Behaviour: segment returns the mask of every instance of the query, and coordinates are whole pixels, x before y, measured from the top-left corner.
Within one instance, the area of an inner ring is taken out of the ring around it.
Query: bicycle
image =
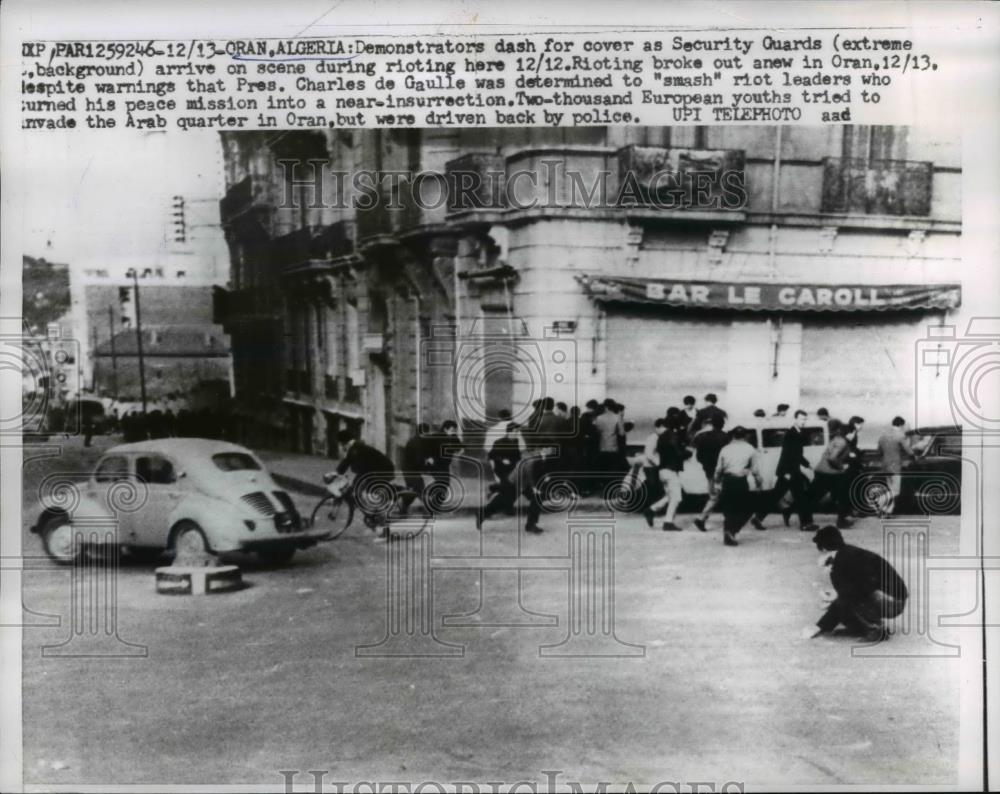
[[[374,489],[368,492],[368,499],[380,499],[385,503],[381,510],[372,509],[360,504],[355,494],[354,483],[346,475],[338,474],[324,475],[327,492],[313,508],[309,521],[312,527],[320,526],[328,530],[325,540],[332,541],[342,536],[352,524],[356,511],[362,512],[364,525],[374,531],[382,527],[388,531],[388,536],[394,539],[401,537],[416,537],[423,532],[431,518],[430,514],[409,517],[393,516],[392,512],[401,499],[413,499],[417,495],[392,483],[385,484],[381,489]],[[399,529],[394,531],[392,525],[394,520]],[[385,486],[392,490],[390,494],[385,493]]]

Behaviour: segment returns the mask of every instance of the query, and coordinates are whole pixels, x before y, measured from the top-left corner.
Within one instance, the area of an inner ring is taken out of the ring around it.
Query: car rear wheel
[[[56,515],[47,520],[40,532],[44,548],[48,556],[59,565],[70,565],[80,556],[82,549],[80,544],[75,543],[73,526],[68,515]]]
[[[206,537],[200,527],[193,522],[185,521],[179,524],[174,536],[173,547],[176,559],[207,558],[212,556]]]

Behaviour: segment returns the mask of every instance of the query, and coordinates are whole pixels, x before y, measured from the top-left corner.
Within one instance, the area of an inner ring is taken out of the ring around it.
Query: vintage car
[[[961,514],[962,451],[962,431],[960,426],[945,425],[918,428],[912,437],[917,451],[914,457],[904,461],[900,494],[895,503],[895,513],[921,515],[944,514]],[[862,470],[852,490],[853,501],[866,513],[875,514],[885,494],[885,482],[889,474],[883,470],[881,457],[877,449],[862,449]]]
[[[81,553],[81,544],[73,541],[75,536],[106,538],[111,526],[105,519],[117,519],[116,544],[139,555],[168,551],[181,556],[215,555],[236,551],[253,551],[271,562],[287,562],[296,550],[312,546],[326,534],[306,527],[290,496],[276,485],[257,457],[249,449],[226,442],[192,438],[172,438],[124,444],[108,449],[87,479],[82,478],[67,491],[65,485],[42,494],[43,510],[32,531],[40,536],[47,554],[58,563],[69,564]]]
[[[743,421],[729,419],[725,428],[727,432],[738,425],[745,427],[748,432],[746,440],[757,449],[764,490],[775,488],[776,470],[784,437],[793,424],[792,416],[778,418],[753,418]],[[830,439],[827,424],[810,416],[803,430],[807,440],[803,453],[813,467],[818,463]],[[701,496],[708,494],[708,484],[703,469],[693,455],[686,462],[680,479],[685,494]]]

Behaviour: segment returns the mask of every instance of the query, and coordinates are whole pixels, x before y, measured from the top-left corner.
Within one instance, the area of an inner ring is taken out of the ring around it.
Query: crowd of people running
[[[826,609],[817,623],[802,630],[807,639],[839,630],[869,641],[881,641],[890,635],[886,622],[902,613],[908,598],[907,586],[886,559],[873,552],[845,543],[840,531],[852,525],[848,489],[862,467],[857,435],[865,420],[858,415],[841,422],[824,409],[817,410],[823,454],[814,466],[804,453],[817,439],[806,437],[808,413],[780,403],[772,420],[791,419],[783,437],[773,488],[765,490],[757,447],[748,440],[753,429],[739,425],[726,431],[727,415],[710,393],[698,409],[694,397],[684,397],[683,407],[671,407],[656,421],[637,462],[630,464],[626,438],[632,424],[624,420],[624,406],[612,399],[588,402],[584,411],[547,399],[538,401],[529,419],[521,425],[502,412],[482,438],[493,476],[485,508],[475,511],[477,528],[498,513],[514,514],[519,491],[528,502],[525,531],[538,534],[542,500],[539,486],[548,474],[573,483],[582,490],[642,473],[645,497],[643,512],[651,528],[658,513],[664,515],[663,530],[677,531],[676,512],[683,495],[681,476],[685,461],[694,456],[710,484],[707,502],[693,523],[703,532],[712,510],[723,512],[723,544],[738,546],[737,535],[748,521],[760,531],[769,512],[782,512],[786,526],[797,511],[801,530],[815,533],[813,541],[830,571],[832,590],[825,593]],[[447,421],[436,431],[422,424],[404,449],[404,513],[418,497],[433,512],[432,491],[447,492],[452,461],[464,447],[456,422]],[[881,509],[888,513],[900,491],[902,461],[919,453],[920,442],[905,430],[905,420],[898,416],[878,442],[891,496]],[[390,484],[396,470],[387,456],[344,432],[339,439],[347,451],[337,470],[342,474],[350,470],[368,480]],[[813,512],[821,498],[831,495],[838,523],[820,528],[813,522]],[[387,524],[379,540],[391,540]],[[767,419],[766,412],[757,410],[754,419]]]
[[[588,402],[582,410],[548,398],[536,401],[527,420],[514,422],[509,411],[500,411],[496,422],[484,429],[481,444],[492,473],[486,505],[477,515],[477,524],[501,514],[513,515],[520,495],[527,501],[524,531],[538,534],[544,495],[540,487],[546,479],[571,483],[579,494],[606,493],[609,484],[641,488],[643,513],[650,528],[660,516],[663,531],[680,531],[676,516],[684,494],[681,475],[687,460],[693,457],[704,473],[709,491],[703,508],[692,523],[704,532],[712,511],[724,514],[724,543],[736,546],[736,535],[748,522],[761,531],[768,513],[782,513],[786,527],[796,513],[802,531],[816,531],[813,514],[826,497],[831,500],[839,530],[852,525],[851,484],[863,467],[857,439],[865,419],[856,415],[843,422],[821,407],[813,421],[825,425],[827,432],[815,439],[816,427],[806,430],[808,413],[781,403],[770,417],[762,409],[755,412],[755,420],[769,419],[768,426],[784,428],[773,487],[764,490],[758,448],[750,442],[755,429],[739,426],[726,429],[728,417],[714,394],[706,394],[699,408],[693,395],[684,398],[681,406],[670,407],[655,423],[638,456],[629,456],[628,433],[634,426],[625,419],[625,406],[613,399]],[[422,423],[404,448],[401,463],[407,490],[404,511],[418,498],[433,511],[433,499],[447,493],[453,462],[467,446],[455,421],[448,420],[436,429]],[[898,416],[891,431],[878,441],[893,498],[898,495],[902,461],[917,450]],[[391,481],[397,470],[387,456],[344,434],[340,441],[345,446],[355,445],[355,453],[344,456],[339,469]],[[805,456],[805,447],[822,445],[824,449],[815,465]],[[878,507],[884,512],[892,512],[891,499]]]

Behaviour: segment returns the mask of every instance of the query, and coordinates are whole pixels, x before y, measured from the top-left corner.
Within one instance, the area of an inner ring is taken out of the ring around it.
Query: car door
[[[98,505],[113,512],[118,521],[118,541],[125,544],[135,533],[132,525],[133,513],[117,510],[108,493],[115,483],[132,480],[134,476],[131,457],[123,453],[109,453],[100,459],[88,483],[87,495]]]
[[[161,453],[143,452],[136,455],[135,468],[137,479],[146,485],[147,493],[146,502],[134,515],[133,523],[134,531],[132,543],[141,546],[162,548],[166,546],[170,527],[170,517],[182,497],[182,490],[179,483],[177,467],[171,459]]]
[[[781,447],[786,429],[781,428],[771,429],[760,426],[751,426],[746,428],[746,441],[757,450],[758,465],[762,478],[762,490],[770,490],[775,487],[777,463],[780,457]]]

